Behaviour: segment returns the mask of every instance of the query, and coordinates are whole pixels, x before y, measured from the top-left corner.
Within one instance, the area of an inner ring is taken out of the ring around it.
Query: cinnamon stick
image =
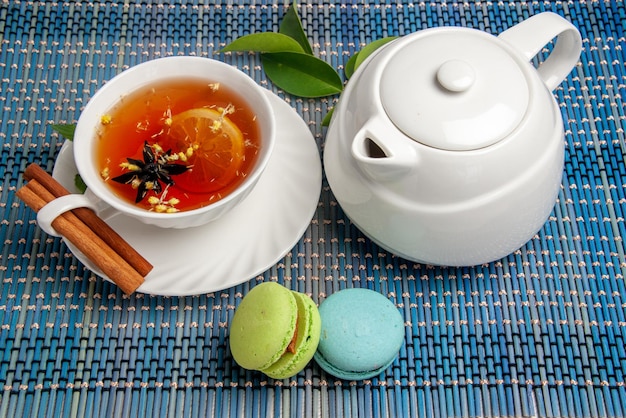
[[[77,217],[71,210],[60,215],[52,222],[52,226],[87,257],[127,294],[133,293],[144,281],[144,277],[138,272]],[[31,179],[28,183],[17,191],[16,195],[30,207],[37,212],[50,201],[54,199],[53,195],[42,185],[37,180]]]
[[[140,275],[145,276],[152,270],[153,266],[104,221],[99,217],[89,208],[76,208],[72,212],[91,229],[108,245],[118,254],[128,262]],[[24,177],[27,180],[35,180],[43,186],[55,197],[60,197],[71,193],[66,189],[50,175],[37,164],[33,163],[25,168]]]

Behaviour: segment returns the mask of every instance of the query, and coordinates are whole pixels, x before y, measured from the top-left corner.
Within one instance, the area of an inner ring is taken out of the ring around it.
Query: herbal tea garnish
[[[142,151],[143,157],[143,161],[131,158],[127,158],[127,162],[120,164],[120,166],[128,171],[123,174],[116,177],[112,178],[113,181],[124,184],[131,184],[132,187],[137,189],[137,193],[135,203],[139,203],[146,195],[150,191],[154,191],[157,195],[163,191],[161,183],[165,183],[166,187],[175,184],[171,176],[182,174],[190,168],[186,165],[171,163],[177,158],[172,156],[171,150],[164,152],[158,144],[150,145],[146,140]]]
[[[399,37],[393,36],[379,39],[370,43],[365,46],[359,51],[352,55],[348,61],[345,65],[344,72],[347,80],[352,76],[354,72],[365,60],[368,57],[375,51],[386,44],[398,38]]]
[[[54,124],[50,126],[59,134],[70,141],[73,141],[74,136],[75,132],[76,126],[75,124]]]
[[[69,141],[73,141],[75,132],[76,126],[75,124],[54,124],[50,126],[60,135],[65,138]],[[75,174],[74,179],[74,185],[78,191],[78,192],[83,193],[86,191],[87,187],[82,178],[79,174]]]
[[[243,52],[250,51],[260,53],[262,66],[267,76],[276,86],[293,95],[308,98],[316,98],[340,94],[343,90],[344,86],[339,73],[326,62],[314,56],[297,12],[297,6],[295,0],[284,15],[280,25],[278,33],[269,32],[255,33],[243,36],[222,48],[219,52]],[[387,37],[372,42],[351,57],[346,64],[344,72],[346,80],[350,78],[358,66],[375,50],[397,37]],[[332,107],[322,122],[322,126],[328,126],[332,115]]]
[[[242,52],[251,51],[260,53],[262,64],[267,76],[274,84],[288,93],[302,97],[312,98],[328,96],[338,94],[343,90],[343,83],[337,71],[326,62],[314,56],[298,15],[295,0],[283,17],[278,33],[268,32],[250,34],[239,38],[224,47],[220,52]]]
[[[187,192],[201,192],[206,193],[218,191],[237,178],[243,178],[246,174],[240,169],[244,163],[247,149],[251,158],[254,145],[247,145],[243,134],[239,128],[228,116],[235,112],[235,107],[230,105],[223,108],[197,108],[188,110],[172,117],[172,123],[168,134],[167,145],[175,149],[188,150],[185,160],[190,166],[189,172],[177,179],[177,187]]]

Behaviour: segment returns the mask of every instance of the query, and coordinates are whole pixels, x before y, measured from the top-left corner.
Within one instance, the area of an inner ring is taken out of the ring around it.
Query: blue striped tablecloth
[[[624,251],[626,194],[625,41],[626,7],[622,1],[395,1],[302,1],[298,9],[315,54],[341,71],[349,56],[374,39],[445,25],[473,27],[496,34],[536,13],[553,10],[579,27],[584,41],[580,63],[554,92],[565,122],[565,169],[557,204],[541,231],[519,250],[497,262],[475,267],[448,268],[417,264],[394,256],[371,242],[345,216],[324,179],[318,208],[301,240],[279,263],[243,284],[214,293],[183,297],[160,297],[136,293],[129,297],[85,269],[60,239],[48,236],[37,227],[34,213],[15,197],[25,166],[34,161],[50,171],[63,141],[49,126],[53,123],[73,123],[98,87],[125,68],[150,59],[172,55],[214,56],[216,49],[249,32],[276,31],[289,2],[228,0],[206,1],[5,1],[0,2],[0,199],[2,251],[0,255],[0,416],[100,417],[127,416],[320,416],[324,417],[475,416],[626,416],[626,295]],[[383,376],[364,381],[340,381],[323,372],[314,362],[292,379],[277,381],[237,367],[228,349],[228,322],[242,297],[257,283],[272,280],[310,294],[317,303],[340,288],[365,287],[377,290],[394,302],[404,315],[407,336],[397,359]],[[266,79],[256,54],[220,55],[288,102],[307,123],[322,153],[325,131],[320,122],[337,98],[305,100],[282,93]]]

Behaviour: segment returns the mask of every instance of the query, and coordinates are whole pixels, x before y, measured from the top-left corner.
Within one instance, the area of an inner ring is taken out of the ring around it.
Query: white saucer
[[[268,166],[250,195],[233,210],[212,223],[199,227],[180,230],[159,228],[147,225],[122,215],[110,219],[108,223],[155,267],[137,291],[149,294],[179,296],[207,293],[235,286],[264,272],[288,253],[306,231],[316,210],[320,195],[322,173],[321,160],[314,138],[302,118],[283,100],[267,91],[276,114],[277,142]],[[70,191],[76,191],[73,178],[77,172],[70,143],[66,141],[59,153],[52,175]],[[106,278],[96,267],[69,243],[68,247],[83,264],[100,276]]]

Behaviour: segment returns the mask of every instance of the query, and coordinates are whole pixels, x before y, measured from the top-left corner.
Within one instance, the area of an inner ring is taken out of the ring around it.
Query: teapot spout
[[[398,179],[406,175],[417,166],[417,154],[415,150],[413,141],[397,133],[396,129],[381,129],[377,123],[370,122],[358,131],[352,142],[351,153],[358,166],[367,176],[376,181],[386,182]]]

